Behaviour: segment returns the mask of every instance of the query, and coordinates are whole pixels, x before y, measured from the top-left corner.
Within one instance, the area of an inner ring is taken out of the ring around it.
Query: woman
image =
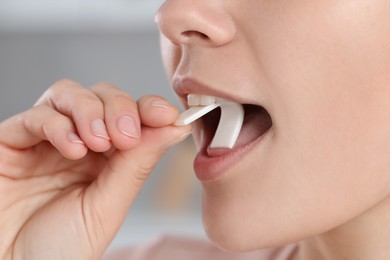
[[[232,150],[208,148],[215,127],[210,122],[216,120],[212,114],[194,126],[194,137],[199,149],[194,169],[203,186],[203,217],[207,235],[218,247],[233,251],[258,250],[258,258],[271,259],[277,253],[280,259],[390,259],[388,220],[390,216],[390,156],[390,73],[390,3],[385,0],[320,0],[282,1],[222,0],[210,1],[166,0],[155,18],[162,33],[162,50],[166,71],[174,89],[185,105],[188,94],[215,96],[243,104],[246,111],[243,127],[236,145]],[[191,126],[179,127],[172,126],[178,116],[177,109],[160,97],[146,96],[136,101],[110,84],[100,83],[88,90],[67,79],[53,85],[31,109],[4,122],[0,125],[1,159],[0,200],[1,252],[2,258],[55,259],[95,259],[101,256],[119,228],[137,193],[155,164],[167,148],[182,140],[192,132]]]

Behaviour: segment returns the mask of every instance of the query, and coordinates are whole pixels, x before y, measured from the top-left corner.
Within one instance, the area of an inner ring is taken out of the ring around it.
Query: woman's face
[[[204,189],[203,219],[209,238],[222,247],[234,250],[247,250],[287,243],[329,230],[352,219],[390,195],[390,2],[386,0],[213,0],[167,0],[161,8],[156,18],[162,33],[162,49],[165,67],[175,89],[185,104],[187,94],[192,93],[212,95],[245,104],[252,104],[266,109],[266,114],[257,108],[250,114],[247,109],[246,121],[236,147],[230,151],[206,151],[211,137],[208,120],[196,126],[194,136],[199,148],[199,154],[195,162],[195,169]]]

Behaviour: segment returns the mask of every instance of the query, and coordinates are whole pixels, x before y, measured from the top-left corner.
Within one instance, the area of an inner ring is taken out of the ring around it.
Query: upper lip
[[[244,101],[239,99],[238,95],[235,95],[217,90],[215,88],[206,85],[195,79],[188,77],[175,77],[172,82],[174,90],[180,98],[183,104],[187,104],[187,98],[188,94],[197,94],[204,95],[213,96],[238,103],[244,103]]]

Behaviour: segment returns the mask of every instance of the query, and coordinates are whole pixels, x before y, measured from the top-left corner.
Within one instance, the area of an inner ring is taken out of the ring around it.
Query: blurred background
[[[0,0],[0,119],[3,120],[32,106],[41,94],[57,80],[67,78],[77,81],[87,87],[102,81],[110,82],[125,90],[137,99],[146,94],[157,94],[163,96],[176,105],[179,105],[170,88],[164,73],[160,56],[158,31],[154,21],[154,15],[163,0]],[[204,237],[201,221],[200,200],[200,185],[196,180],[192,171],[192,163],[194,152],[192,141],[188,140],[166,154],[141,192],[130,212],[122,228],[110,247],[109,251],[125,245],[138,244],[152,239],[162,234],[170,234],[195,237]]]

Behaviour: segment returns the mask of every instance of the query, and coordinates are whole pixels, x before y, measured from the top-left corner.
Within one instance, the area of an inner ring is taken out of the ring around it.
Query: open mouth
[[[243,105],[245,113],[243,124],[238,138],[233,148],[234,149],[220,148],[210,148],[210,143],[214,136],[220,120],[221,110],[218,108],[209,113],[202,117],[201,130],[204,138],[206,151],[209,157],[215,157],[222,156],[238,149],[241,149],[247,146],[251,143],[264,135],[273,125],[272,120],[270,115],[264,107],[248,104]]]

